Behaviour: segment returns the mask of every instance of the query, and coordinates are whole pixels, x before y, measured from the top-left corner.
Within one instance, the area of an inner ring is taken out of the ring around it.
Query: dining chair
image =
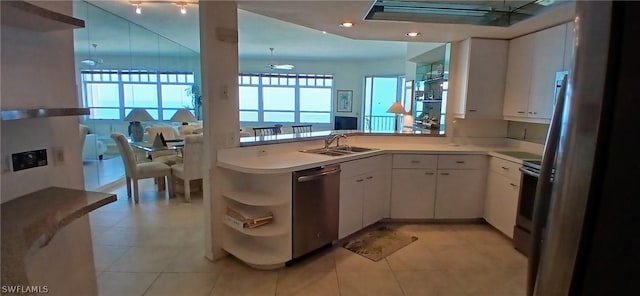
[[[196,134],[194,135],[186,135],[184,138],[183,159],[182,163],[172,165],[171,170],[172,178],[177,178],[183,180],[184,188],[184,199],[186,202],[190,202],[191,191],[190,184],[191,180],[203,179],[203,134]]]
[[[277,128],[274,126],[270,127],[264,127],[252,128],[254,132],[254,136],[264,136],[275,135],[277,132]]]
[[[308,133],[312,132],[312,125],[292,125],[293,132],[294,134],[303,133]]]
[[[135,203],[139,203],[139,191],[138,180],[150,178],[162,178],[166,177],[168,186],[169,196],[173,196],[173,190],[171,176],[171,167],[166,164],[159,162],[136,163],[134,153],[132,148],[124,134],[118,133],[112,133],[111,137],[116,143],[125,167],[125,172],[128,198],[131,198],[131,183],[133,182],[134,199]],[[159,185],[162,182],[158,182]],[[159,187],[158,190],[162,190]]]

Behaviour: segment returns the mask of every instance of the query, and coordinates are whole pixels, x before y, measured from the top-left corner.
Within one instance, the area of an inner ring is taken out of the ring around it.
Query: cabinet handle
[[[421,161],[416,160],[412,160],[411,163],[414,164],[420,163]]]
[[[357,179],[356,182],[361,182],[365,180],[362,179]]]
[[[456,163],[460,164],[464,164],[466,162],[464,161],[456,161]]]
[[[511,183],[509,184],[513,187],[517,187],[519,186],[513,183]]]
[[[441,175],[450,175],[450,173],[441,173]]]
[[[525,114],[525,112],[523,111],[517,111],[517,113],[521,114]]]
[[[425,172],[425,175],[434,175],[434,173],[432,172]]]
[[[365,178],[368,180],[373,179],[373,176],[369,176]]]
[[[509,170],[509,168],[507,167],[502,166],[501,168],[504,170]]]
[[[530,114],[534,115],[538,113],[536,112],[529,112],[529,114]]]
[[[470,109],[467,111],[472,112],[477,112],[477,110],[475,109]]]

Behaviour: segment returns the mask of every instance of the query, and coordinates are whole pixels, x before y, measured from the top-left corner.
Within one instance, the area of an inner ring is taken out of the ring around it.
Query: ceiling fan
[[[89,59],[85,59],[80,62],[83,64],[92,67],[94,67],[98,65],[102,64],[105,62],[101,59],[96,57],[97,47],[98,45],[94,43],[92,44],[93,50],[93,54],[90,54],[90,58]]]
[[[267,65],[267,69],[268,68],[271,70],[291,70],[295,68],[295,66],[291,64],[277,64],[274,62],[273,61],[273,55],[274,49],[272,46],[270,49],[269,47],[271,54],[271,63]]]

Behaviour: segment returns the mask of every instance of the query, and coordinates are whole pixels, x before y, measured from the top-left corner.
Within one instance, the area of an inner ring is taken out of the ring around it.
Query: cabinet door
[[[435,209],[435,218],[483,218],[485,188],[486,174],[486,170],[438,170]]]
[[[450,82],[452,111],[456,117],[465,117],[467,101],[467,88],[469,75],[468,74],[469,67],[470,49],[471,39],[467,39],[457,43],[452,48],[452,61],[451,61],[453,70]]]
[[[565,45],[566,25],[559,25],[533,34],[534,38],[534,48],[532,72],[531,89],[529,94],[528,111],[528,117],[533,118],[550,119],[552,115],[553,111],[555,88],[555,73],[563,70],[564,49]]]
[[[487,185],[487,192],[485,202],[484,216],[485,220],[509,237],[513,239],[513,228],[516,222],[517,208],[519,193],[519,180],[510,178],[494,172],[490,172],[488,176]]]
[[[433,218],[436,182],[435,170],[413,169],[393,169],[392,171],[390,217],[393,218]]]
[[[473,38],[471,41],[471,47],[469,53],[469,63],[466,96],[466,118],[502,118],[505,82],[508,51],[508,41],[501,40],[481,39]]]
[[[388,216],[389,208],[388,181],[385,177],[385,173],[381,171],[376,171],[367,175],[364,182],[363,211],[363,227],[370,225]]]
[[[364,175],[359,175],[343,178],[341,178],[340,189],[339,218],[339,238],[345,237],[361,229],[362,225],[363,189]]]
[[[503,115],[507,117],[526,117],[527,113],[528,103],[531,84],[531,69],[533,62],[533,34],[523,36],[509,41],[509,48],[507,68],[507,74],[505,86],[505,93]]]

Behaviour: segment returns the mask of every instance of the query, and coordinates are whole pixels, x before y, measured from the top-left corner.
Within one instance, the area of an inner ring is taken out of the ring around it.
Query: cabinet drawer
[[[519,179],[521,176],[519,169],[522,165],[518,163],[513,162],[496,157],[491,157],[489,164],[490,171],[515,179]]]
[[[437,168],[438,156],[436,155],[411,154],[410,154],[393,154],[393,168]]]
[[[438,155],[438,169],[479,169],[486,168],[487,156],[483,155]]]
[[[345,162],[341,163],[341,177],[349,177],[362,174],[373,171],[380,165],[384,165],[387,160],[386,156],[377,156],[361,159]]]

